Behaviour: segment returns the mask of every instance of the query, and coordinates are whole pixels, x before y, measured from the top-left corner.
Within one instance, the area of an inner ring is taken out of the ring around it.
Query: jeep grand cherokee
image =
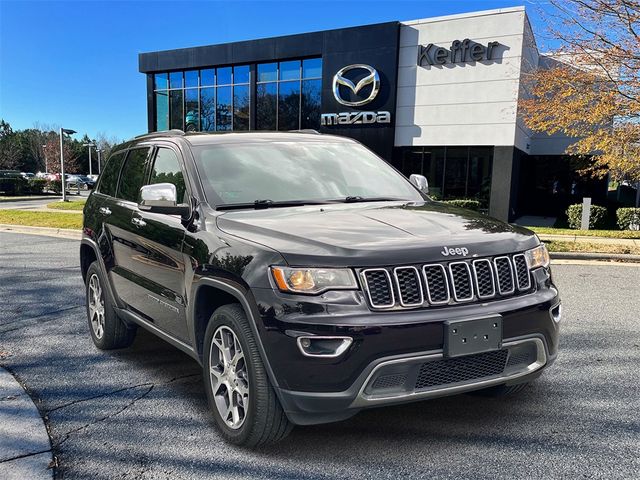
[[[93,343],[102,350],[130,346],[139,326],[147,329],[188,354],[202,365],[205,390],[216,425],[229,442],[253,446],[282,439],[293,426],[344,420],[364,408],[402,403],[476,390],[495,395],[517,392],[554,361],[557,351],[561,301],[552,280],[547,249],[532,232],[476,213],[431,200],[425,193],[426,179],[416,174],[410,181],[358,142],[344,138],[303,132],[202,134],[173,131],[140,136],[115,148],[85,208],[80,267],[86,284],[88,324]]]

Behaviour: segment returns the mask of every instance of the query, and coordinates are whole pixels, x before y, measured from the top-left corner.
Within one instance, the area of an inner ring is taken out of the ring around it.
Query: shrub
[[[472,210],[479,211],[481,206],[479,201],[470,199],[456,199],[452,200],[448,200],[443,203],[446,203],[458,207]]]
[[[640,208],[620,208],[616,210],[617,224],[621,230],[640,230]]]
[[[43,178],[32,178],[27,180],[27,185],[24,193],[33,194],[42,194],[45,189],[47,184],[47,180]]]
[[[47,180],[46,186],[45,188],[50,191],[52,191],[57,194],[61,194],[62,190],[62,184],[61,180]]]
[[[15,195],[19,195],[23,193],[26,189],[27,185],[27,181],[22,177],[0,177],[0,192],[10,196]]]
[[[603,227],[606,221],[607,213],[607,209],[604,207],[595,205],[591,205],[590,211],[589,228],[592,229],[598,229]],[[569,206],[566,212],[570,228],[575,229],[581,229],[582,211],[582,204],[574,204]]]

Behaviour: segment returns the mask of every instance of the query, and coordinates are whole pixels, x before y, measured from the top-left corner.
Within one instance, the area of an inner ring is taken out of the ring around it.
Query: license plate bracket
[[[444,355],[447,357],[455,357],[491,351],[500,349],[502,345],[502,316],[493,316],[476,319],[458,320],[444,321]]]

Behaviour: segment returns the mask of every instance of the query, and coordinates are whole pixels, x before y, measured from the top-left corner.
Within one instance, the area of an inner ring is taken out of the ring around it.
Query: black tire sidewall
[[[120,321],[116,314],[108,294],[105,278],[101,270],[97,261],[94,261],[89,267],[87,271],[85,288],[86,302],[86,308],[89,331],[94,344],[100,349],[107,349],[111,348],[110,343],[114,335],[114,322]],[[89,310],[89,282],[94,273],[96,274],[99,280],[104,303],[104,311],[105,319],[104,330],[102,338],[98,339],[96,336],[92,326]]]
[[[214,312],[211,318],[206,331],[203,346],[203,373],[207,398],[215,422],[226,439],[237,444],[243,444],[250,437],[256,410],[257,390],[262,387],[257,382],[255,371],[259,366],[255,365],[254,357],[244,333],[244,326],[233,316],[228,314],[223,310]],[[240,429],[233,429],[227,426],[225,422],[221,417],[216,406],[211,385],[209,372],[211,343],[215,332],[221,326],[225,326],[231,329],[239,340],[244,354],[245,362],[249,378],[249,407],[244,421]]]

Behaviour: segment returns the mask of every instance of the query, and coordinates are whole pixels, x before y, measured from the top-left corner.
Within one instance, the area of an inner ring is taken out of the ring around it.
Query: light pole
[[[77,133],[75,130],[69,129],[65,129],[61,127],[59,132],[60,140],[60,151],[61,173],[62,200],[63,202],[67,202],[66,195],[66,186],[64,168],[63,141],[63,134],[71,135]]]
[[[103,149],[97,149],[98,157],[98,175],[100,175],[101,171],[101,154],[103,151]]]
[[[44,158],[45,160],[45,174],[49,173],[48,172],[48,165],[46,153],[46,149],[47,145],[42,145]]]
[[[96,147],[97,146],[93,143],[86,143],[82,145],[85,146],[89,148],[89,175],[92,175],[92,166],[91,149],[92,147]]]

